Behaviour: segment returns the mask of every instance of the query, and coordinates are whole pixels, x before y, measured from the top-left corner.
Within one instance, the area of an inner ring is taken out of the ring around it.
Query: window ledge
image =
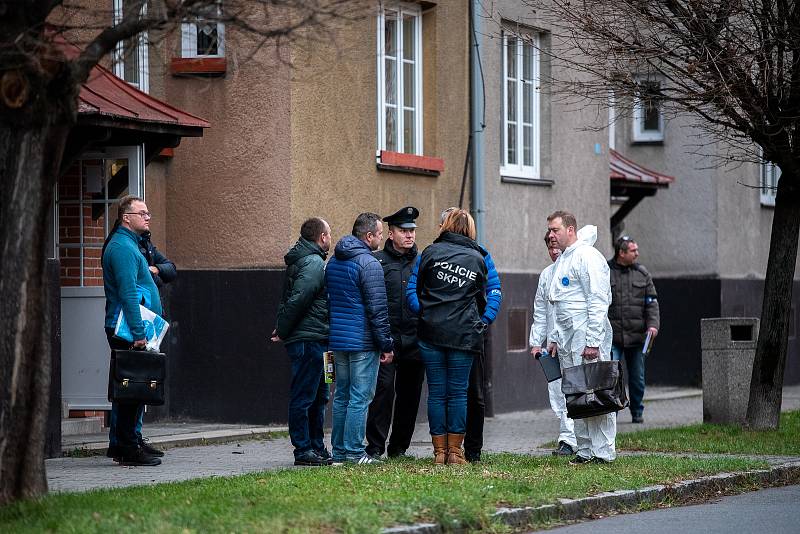
[[[377,167],[382,170],[415,174],[420,174],[432,176],[439,176],[444,170],[444,160],[440,158],[410,154],[394,152],[382,150],[377,162]]]
[[[645,138],[641,139],[636,139],[634,138],[631,142],[631,144],[636,145],[664,145],[664,138],[656,139],[649,139]]]
[[[514,176],[510,176],[503,173],[501,173],[501,182],[506,183],[522,184],[535,186],[539,186],[550,187],[554,185],[554,180],[548,179],[534,178]]]
[[[170,66],[170,71],[174,76],[189,75],[221,76],[225,74],[227,70],[227,60],[223,57],[198,57],[196,58],[172,58]]]

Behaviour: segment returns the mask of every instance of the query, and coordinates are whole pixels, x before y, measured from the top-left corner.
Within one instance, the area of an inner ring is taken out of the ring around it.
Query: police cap
[[[391,215],[384,217],[382,220],[390,225],[406,229],[416,228],[417,226],[414,221],[419,215],[419,209],[409,206],[401,209]]]

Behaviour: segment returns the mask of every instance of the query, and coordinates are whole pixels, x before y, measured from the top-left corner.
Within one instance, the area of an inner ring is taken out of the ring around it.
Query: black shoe
[[[322,459],[326,461],[326,465],[330,465],[334,462],[333,461],[332,457],[329,451],[325,448],[324,448],[320,450],[314,450],[315,454],[321,458]]]
[[[309,450],[302,453],[297,454],[295,457],[294,465],[299,466],[324,466],[329,465],[328,460],[321,457],[315,452],[313,450]]]
[[[575,454],[575,451],[570,445],[563,441],[560,441],[557,449],[552,451],[552,455],[557,456],[571,456]]]
[[[389,448],[388,446],[386,452],[387,458],[397,458],[406,457],[406,450],[398,450],[394,449],[390,446]],[[371,451],[367,451],[368,453]]]
[[[645,423],[642,415],[633,415],[632,418],[632,423],[637,424]]]
[[[122,452],[117,445],[109,445],[106,452],[106,456],[113,459],[114,462],[119,462],[122,455]]]
[[[158,457],[163,457],[165,453],[161,450],[156,448],[149,444],[149,440],[146,438],[142,438],[139,442],[139,447],[147,454],[151,456]]]
[[[475,452],[466,452],[465,450],[465,454],[464,456],[467,461],[472,464],[480,463],[481,459],[481,452],[473,453]]]
[[[593,458],[587,458],[580,456],[576,455],[573,459],[569,461],[569,465],[580,465],[590,463],[592,462]]]
[[[122,454],[120,458],[120,465],[127,466],[157,466],[161,464],[160,458],[152,456],[144,452],[143,448],[137,447],[134,451],[127,454]]]

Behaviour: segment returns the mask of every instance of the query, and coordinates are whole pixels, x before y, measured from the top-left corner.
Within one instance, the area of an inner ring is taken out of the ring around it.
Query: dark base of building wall
[[[196,271],[182,270],[177,281],[165,291],[165,314],[173,323],[166,349],[169,359],[169,384],[167,405],[151,411],[153,418],[181,418],[257,424],[286,424],[291,366],[282,345],[270,342],[283,281],[284,271],[258,270]],[[700,318],[725,316],[759,316],[763,282],[742,280],[660,278],[656,280],[662,317],[661,331],[647,363],[647,384],[698,387],[701,383]],[[491,328],[487,367],[487,415],[548,407],[547,384],[540,368],[528,352],[527,341],[532,315],[532,303],[538,279],[537,274],[502,274],[504,301],[500,316]],[[800,379],[800,362],[793,324],[785,383],[797,383]],[[423,421],[426,408],[423,395],[419,421]]]
[[[164,295],[167,316],[172,326],[165,351],[168,356],[168,400],[164,407],[152,411],[155,418],[169,417],[255,424],[285,423],[287,419],[287,403],[290,381],[290,363],[282,344],[270,342],[285,272],[270,270],[242,270],[196,271],[184,269]]]

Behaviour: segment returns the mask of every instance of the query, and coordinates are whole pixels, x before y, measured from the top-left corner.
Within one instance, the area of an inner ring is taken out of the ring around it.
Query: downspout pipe
[[[484,145],[485,111],[484,87],[480,53],[481,51],[479,38],[482,30],[482,8],[480,0],[471,0],[470,5],[470,132],[472,183],[472,211],[477,229],[476,241],[480,244],[485,244],[486,232],[485,228],[484,189]],[[490,417],[494,415],[492,379],[493,375],[493,351],[492,342],[493,336],[491,329],[484,338],[483,362],[485,415]]]
[[[472,173],[471,202],[473,215],[477,228],[477,242],[483,244],[485,240],[484,179],[484,94],[482,70],[480,59],[480,40],[482,21],[480,0],[471,0],[470,8],[470,130],[472,154],[471,167]]]

